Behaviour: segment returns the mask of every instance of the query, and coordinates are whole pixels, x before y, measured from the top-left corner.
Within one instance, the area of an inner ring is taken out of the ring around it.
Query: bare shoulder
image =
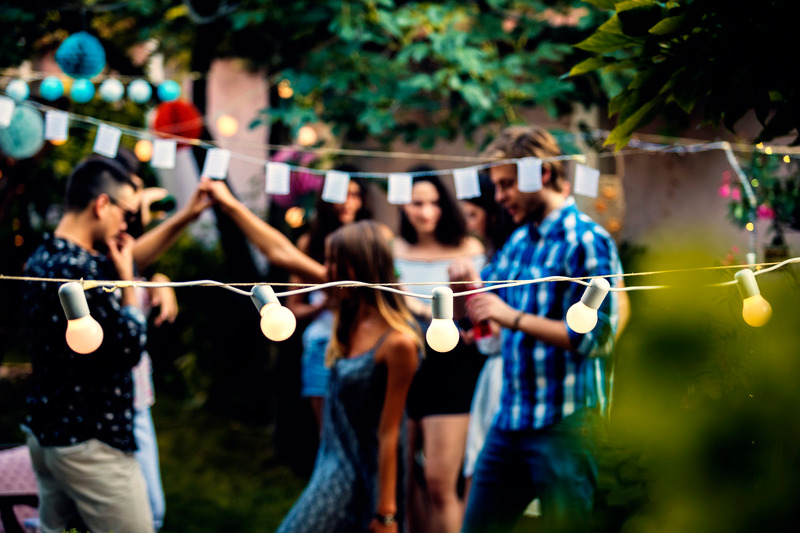
[[[474,236],[471,235],[466,237],[462,245],[462,247],[464,254],[472,256],[476,255],[480,255],[485,253],[485,247],[481,241]]]
[[[416,368],[418,357],[418,348],[416,340],[412,334],[398,330],[394,330],[389,334],[376,354],[376,359],[386,362],[387,365],[412,365]]]
[[[392,250],[394,257],[405,258],[409,253],[409,249],[410,245],[403,238],[398,235],[391,239]]]
[[[395,240],[395,235],[391,228],[387,225],[383,223],[379,223],[379,228],[380,232],[387,241],[391,243]]]

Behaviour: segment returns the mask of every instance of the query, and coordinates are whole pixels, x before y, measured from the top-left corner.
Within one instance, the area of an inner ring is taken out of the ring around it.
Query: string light
[[[223,114],[218,117],[216,123],[217,129],[220,135],[226,137],[230,137],[236,134],[238,130],[238,121],[233,117],[227,114]]]
[[[440,352],[448,352],[455,348],[458,343],[460,336],[458,329],[453,320],[453,291],[447,287],[435,287],[432,292],[432,319],[426,333],[426,339],[429,346],[434,350]]]
[[[582,296],[580,301],[572,305],[568,310],[566,316],[567,325],[574,331],[578,333],[588,333],[596,326],[598,318],[597,311],[608,293],[610,289],[610,283],[604,278],[593,278]]]
[[[367,287],[416,298],[432,300],[432,323],[425,335],[430,347],[438,351],[449,351],[455,347],[459,339],[458,329],[453,321],[453,298],[502,288],[549,282],[571,282],[584,284],[588,287],[579,303],[569,309],[567,319],[568,326],[576,332],[589,332],[595,325],[596,319],[588,326],[577,323],[573,318],[572,308],[582,304],[595,314],[607,292],[626,292],[640,290],[666,289],[670,286],[639,286],[611,287],[605,278],[592,278],[588,283],[582,278],[573,278],[558,276],[528,280],[514,280],[487,282],[484,287],[456,293],[444,286],[435,287],[430,296],[405,291],[391,286],[400,284],[370,284],[353,280],[304,285],[298,289],[277,293],[270,286],[258,285],[247,291],[239,289],[232,284],[208,280],[177,282],[117,281],[82,281],[46,278],[7,276],[0,274],[0,280],[9,280],[62,283],[59,294],[68,320],[76,320],[90,315],[83,292],[83,288],[102,287],[115,288],[136,286],[154,287],[216,286],[250,297],[262,316],[261,325],[263,334],[272,340],[285,340],[293,334],[296,324],[294,315],[279,303],[278,296],[285,297],[333,287]],[[743,298],[743,317],[750,326],[759,327],[767,323],[772,313],[771,306],[760,294],[755,276],[771,272],[789,264],[800,263],[800,256],[776,263],[749,266],[754,267],[773,265],[754,272],[747,268],[738,271],[733,280],[709,285],[715,287],[737,285]],[[722,266],[666,271],[630,273],[612,277],[625,277],[736,268],[731,266]],[[441,282],[425,282],[412,285],[436,285]],[[96,342],[98,347],[102,339]]]
[[[293,313],[287,308],[281,305],[272,288],[268,286],[257,285],[253,288],[251,294],[251,298],[261,315],[261,320],[260,324],[262,332],[269,339],[275,341],[283,341],[287,339],[294,333],[296,326],[296,319]]]
[[[748,269],[742,269],[734,275],[740,293],[743,299],[743,310],[742,314],[744,319],[747,324],[753,327],[760,327],[766,324],[770,319],[772,315],[772,309],[770,304],[761,296],[760,291],[753,272]]]
[[[134,149],[134,153],[140,162],[145,162],[149,161],[152,157],[153,150],[153,146],[151,141],[145,139],[141,139],[135,144]]]
[[[103,330],[99,323],[91,317],[87,301],[81,284],[77,282],[69,282],[59,288],[59,298],[68,322],[65,338],[68,345],[73,351],[82,354],[88,354],[97,350],[103,341]]]

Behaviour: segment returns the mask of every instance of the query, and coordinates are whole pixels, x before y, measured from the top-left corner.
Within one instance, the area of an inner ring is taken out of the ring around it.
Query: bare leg
[[[428,520],[431,533],[456,533],[460,530],[464,513],[464,502],[457,496],[457,483],[463,462],[469,418],[468,414],[437,415],[424,418],[421,423],[422,427],[423,448],[425,455],[425,478],[428,496],[431,508]]]
[[[429,521],[430,511],[424,482],[422,465],[417,464],[416,457],[422,446],[422,428],[419,421],[408,419],[409,443],[407,457],[407,470],[409,478],[407,485],[408,489],[407,504],[407,524],[406,531],[417,533],[427,533],[429,529]]]

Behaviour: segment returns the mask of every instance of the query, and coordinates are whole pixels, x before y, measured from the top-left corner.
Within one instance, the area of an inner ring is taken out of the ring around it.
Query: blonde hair
[[[492,141],[483,152],[482,156],[488,159],[514,159],[528,157],[547,158],[561,155],[561,151],[554,137],[543,128],[536,126],[525,126],[520,125],[505,127],[500,133],[497,138]],[[549,168],[551,178],[548,183],[550,187],[560,192],[565,178],[564,164],[561,160],[543,162],[543,168]]]
[[[341,276],[352,276],[356,280],[372,284],[397,283],[392,254],[389,244],[382,232],[379,224],[371,220],[364,220],[343,226],[331,234],[327,239],[329,272],[334,272],[338,280],[347,279]],[[329,367],[347,354],[350,333],[360,305],[374,306],[391,328],[411,335],[415,338],[419,349],[423,348],[420,332],[401,295],[370,287],[350,287],[345,289],[333,289],[332,296],[335,300],[334,313],[333,333],[326,356],[326,363]]]

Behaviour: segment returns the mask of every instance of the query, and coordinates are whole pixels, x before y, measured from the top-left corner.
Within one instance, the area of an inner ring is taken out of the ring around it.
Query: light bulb
[[[453,291],[447,287],[435,287],[432,292],[432,321],[426,333],[426,339],[430,347],[437,352],[448,352],[455,348],[458,343],[460,337],[458,329],[453,320]]]
[[[69,347],[74,351],[81,354],[87,354],[96,351],[103,341],[103,330],[99,323],[94,320],[89,313],[89,309],[82,286],[76,282],[67,282],[59,288],[59,297],[67,319],[66,341]]]
[[[770,304],[761,295],[753,272],[748,269],[743,269],[736,273],[735,276],[740,293],[743,299],[743,309],[742,314],[744,319],[747,324],[753,327],[760,327],[766,324],[770,319],[772,315],[772,309]]]
[[[145,162],[149,161],[152,157],[153,150],[153,146],[152,142],[146,139],[141,139],[134,145],[134,153],[140,162]]]
[[[217,118],[216,124],[219,134],[226,137],[230,137],[236,134],[238,130],[238,121],[233,117],[229,115],[222,115]]]
[[[597,311],[610,288],[609,282],[604,278],[592,278],[589,286],[585,291],[580,301],[571,306],[568,310],[566,316],[566,320],[568,327],[577,333],[587,333],[593,329],[597,323]]]
[[[296,326],[296,319],[293,313],[289,309],[282,306],[279,301],[272,288],[268,286],[255,286],[251,292],[251,298],[261,315],[261,329],[263,334],[272,341],[282,341],[287,339],[294,333]]]
[[[318,136],[316,131],[313,127],[308,125],[304,125],[298,130],[297,139],[298,143],[304,146],[311,146],[315,144],[318,140]]]

